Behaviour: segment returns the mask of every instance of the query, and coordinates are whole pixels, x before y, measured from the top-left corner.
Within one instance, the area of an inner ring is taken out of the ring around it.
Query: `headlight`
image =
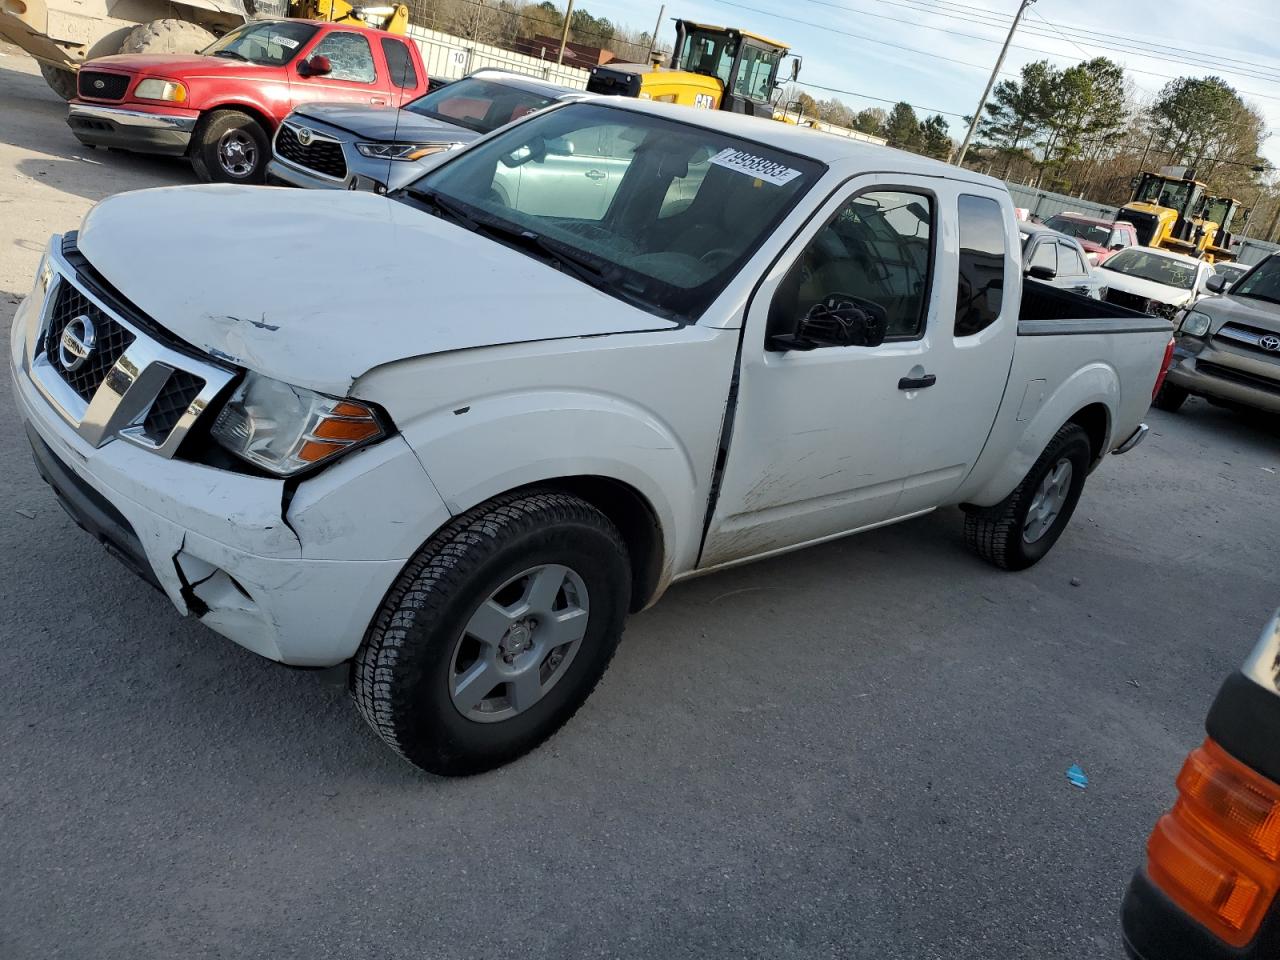
[[[1212,321],[1208,315],[1195,310],[1189,310],[1183,319],[1180,328],[1180,332],[1193,336],[1202,337],[1208,332]]]
[[[157,79],[143,79],[134,90],[134,96],[138,98],[182,103],[187,100],[187,89],[182,83]]]
[[[447,143],[383,143],[359,142],[355,144],[359,153],[366,157],[380,159],[407,161],[415,161],[450,149],[457,144]]]
[[[212,436],[224,447],[238,456],[277,475],[292,475],[333,459],[387,435],[375,411],[359,401],[333,398],[249,372],[212,425]]]

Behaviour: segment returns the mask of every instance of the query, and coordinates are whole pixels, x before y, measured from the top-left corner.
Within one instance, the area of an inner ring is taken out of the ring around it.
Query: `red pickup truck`
[[[68,124],[82,144],[189,158],[202,180],[241,183],[261,183],[271,154],[270,139],[281,120],[300,104],[317,101],[397,107],[427,92],[428,77],[416,44],[405,38],[362,26],[297,19],[252,21],[226,34],[197,55],[115,55],[87,61],[78,72],[78,96],[70,102]]]

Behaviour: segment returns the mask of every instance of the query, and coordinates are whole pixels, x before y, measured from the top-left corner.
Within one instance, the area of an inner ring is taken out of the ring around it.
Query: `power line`
[[[874,101],[893,104],[906,103],[914,109],[923,112],[953,116],[963,119],[965,115],[959,112],[924,106],[897,99],[884,98],[871,95],[809,82],[796,80],[792,82],[794,85],[831,92]]]

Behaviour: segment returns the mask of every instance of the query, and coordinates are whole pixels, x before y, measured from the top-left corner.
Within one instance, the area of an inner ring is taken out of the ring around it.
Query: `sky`
[[[674,39],[672,16],[749,29],[788,43],[803,59],[800,82],[853,92],[836,94],[810,86],[805,89],[818,100],[835,95],[857,110],[907,100],[922,115],[944,111],[954,137],[960,140],[966,127],[960,117],[973,114],[1019,0],[670,0],[659,39],[668,48]],[[1280,168],[1280,5],[1271,0],[1223,0],[1210,4],[1188,0],[1035,0],[1024,17],[1002,69],[1001,79],[1017,74],[1023,64],[1045,58],[1062,68],[1096,56],[1106,56],[1123,65],[1139,99],[1153,97],[1170,77],[1220,75],[1264,115],[1273,134],[1263,145],[1263,156]],[[652,30],[662,3],[646,0],[575,0],[577,6],[629,28]],[[1201,47],[1193,44],[1197,34],[1210,38]]]

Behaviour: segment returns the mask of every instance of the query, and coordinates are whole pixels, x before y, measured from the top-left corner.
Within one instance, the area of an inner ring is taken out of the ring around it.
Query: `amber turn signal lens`
[[[382,431],[374,420],[349,420],[327,419],[318,424],[311,434],[316,440],[325,440],[340,441],[349,443],[365,440],[377,435]]]
[[[1193,918],[1231,945],[1242,946],[1249,942],[1257,928],[1270,898],[1266,896],[1260,883],[1240,870],[1226,854],[1205,842],[1183,827],[1175,811],[1159,821],[1148,843],[1148,872],[1152,880]]]
[[[308,440],[302,445],[297,455],[299,459],[311,463],[317,462],[345,449],[348,444],[338,443],[325,443],[312,440]]]
[[[1177,785],[1182,796],[1200,817],[1242,841],[1273,863],[1280,858],[1280,786],[1264,778],[1228,754],[1214,742],[1207,742],[1190,754],[1177,780]]]
[[[320,417],[300,448],[296,457],[303,461],[313,463],[326,459],[354,445],[383,436],[383,430],[372,410],[357,402],[344,400],[335,403],[331,409]]]

